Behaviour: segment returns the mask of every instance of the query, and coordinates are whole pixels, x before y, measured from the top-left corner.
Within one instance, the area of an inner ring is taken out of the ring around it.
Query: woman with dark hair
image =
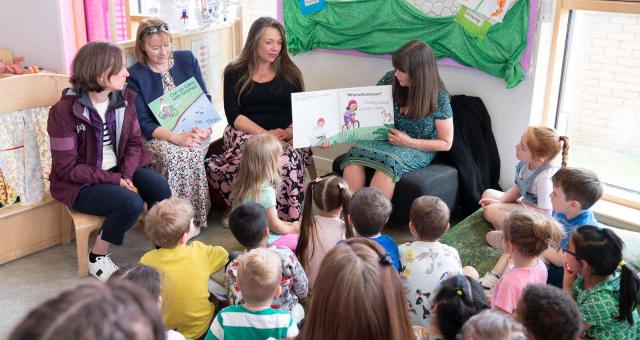
[[[284,27],[276,20],[269,17],[261,17],[252,24],[244,47],[239,57],[227,65],[224,74],[224,105],[228,123],[224,133],[224,154],[212,157],[208,165],[209,183],[213,189],[220,192],[226,205],[231,206],[230,195],[242,156],[242,147],[249,136],[262,133],[269,133],[276,137],[283,143],[282,172],[282,185],[277,195],[277,203],[278,217],[285,221],[294,221],[300,219],[304,194],[303,185],[304,170],[311,160],[311,151],[307,148],[294,150],[290,144],[293,136],[291,104],[291,93],[304,91],[304,85],[301,72],[288,55]]]
[[[197,235],[207,224],[207,217],[210,207],[210,200],[204,164],[204,160],[209,144],[210,129],[194,128],[190,131],[174,132],[162,127],[149,108],[149,104],[164,94],[192,78],[196,80],[206,96],[211,100],[197,60],[191,51],[173,51],[169,26],[158,18],[148,18],[141,21],[137,29],[135,51],[138,62],[129,68],[129,77],[128,88],[138,93],[135,103],[142,133],[145,138],[145,145],[149,150],[153,158],[153,168],[166,178],[174,195],[188,200],[194,209],[194,224],[196,228],[191,236]]]
[[[403,287],[390,255],[374,241],[361,237],[355,237],[340,243],[327,253],[320,267],[315,284],[315,288],[308,315],[297,338],[298,340],[321,339],[381,339],[396,340],[415,339],[412,328]]]
[[[392,55],[392,63],[395,70],[384,75],[377,85],[392,85],[394,105],[394,118],[395,128],[389,130],[388,141],[362,141],[355,144],[350,150],[340,166],[344,171],[344,178],[354,192],[365,185],[365,166],[376,170],[370,185],[384,193],[390,200],[393,195],[395,185],[406,172],[426,167],[430,164],[438,151],[449,151],[453,141],[453,122],[449,96],[439,75],[434,54],[430,46],[416,39],[405,44]]]

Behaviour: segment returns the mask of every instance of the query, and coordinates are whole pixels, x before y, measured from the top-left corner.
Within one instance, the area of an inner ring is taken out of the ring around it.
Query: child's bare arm
[[[565,256],[563,250],[559,250],[549,247],[543,252],[542,256],[543,256],[545,260],[554,265],[559,267],[563,266],[565,260]]]
[[[299,234],[299,222],[287,222],[280,220],[277,215],[277,211],[275,207],[271,207],[266,210],[267,216],[267,220],[269,227],[270,231],[281,235],[292,234]]]

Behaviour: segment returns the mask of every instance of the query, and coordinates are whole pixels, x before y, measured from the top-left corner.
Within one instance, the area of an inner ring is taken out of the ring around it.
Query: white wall
[[[504,187],[511,186],[515,174],[515,145],[519,140],[522,133],[529,123],[533,91],[533,78],[526,79],[514,89],[506,89],[504,81],[475,69],[440,66],[439,69],[441,77],[451,95],[464,94],[482,98],[492,119],[492,126],[498,147],[502,164],[500,184]],[[391,60],[385,59],[345,55],[326,52],[311,52],[295,56],[294,60],[304,74],[306,90],[316,90],[340,87],[365,86],[374,85],[385,72],[392,69]],[[316,155],[321,158],[331,158],[345,150],[343,146],[337,150],[316,150]],[[323,163],[321,159],[318,165]]]
[[[36,65],[57,73],[66,73],[66,56],[63,48],[64,44],[60,17],[59,0],[3,0],[0,12],[0,47],[12,49],[14,56],[20,56],[24,55],[26,59],[23,65]]]

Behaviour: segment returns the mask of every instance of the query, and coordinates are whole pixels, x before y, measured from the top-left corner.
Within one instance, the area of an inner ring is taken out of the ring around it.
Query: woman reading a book
[[[348,152],[341,165],[344,170],[344,177],[352,191],[356,191],[365,185],[365,167],[374,168],[375,172],[370,185],[384,193],[390,200],[393,195],[396,183],[407,172],[428,166],[438,151],[448,151],[451,147],[453,139],[453,122],[449,96],[439,76],[435,57],[430,47],[422,41],[409,41],[393,54],[392,63],[395,70],[384,75],[377,85],[391,85],[394,102],[394,129],[390,129],[387,141],[362,141],[355,144]]]
[[[304,169],[310,162],[312,154],[309,149],[293,149],[290,144],[293,136],[291,104],[291,93],[303,91],[304,86],[301,72],[288,55],[284,28],[278,21],[269,17],[261,17],[252,24],[244,47],[239,57],[227,66],[224,73],[224,105],[228,123],[224,133],[224,153],[211,158],[208,164],[208,174],[210,183],[213,189],[220,192],[226,204],[230,206],[230,195],[234,180],[238,171],[244,143],[251,134],[269,133],[276,137],[283,143],[284,153],[282,159],[282,186],[277,195],[277,208],[279,218],[286,221],[292,221],[300,219],[304,194],[303,185]]]
[[[195,237],[202,227],[207,227],[207,217],[210,207],[210,202],[204,160],[209,144],[210,129],[194,128],[192,130],[179,133],[171,131],[161,126],[157,117],[152,113],[149,104],[189,79],[194,78],[207,96],[211,100],[197,60],[190,51],[172,51],[171,36],[168,25],[160,19],[149,18],[141,21],[136,34],[135,52],[138,62],[129,68],[130,73],[128,87],[138,93],[135,103],[142,133],[145,138],[145,145],[153,156],[153,168],[167,179],[174,195],[188,200],[194,209]]]

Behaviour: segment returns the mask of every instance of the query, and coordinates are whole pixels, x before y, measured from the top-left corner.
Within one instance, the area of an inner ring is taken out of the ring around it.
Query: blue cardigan
[[[129,74],[127,87],[137,93],[136,104],[137,114],[142,133],[147,140],[151,140],[153,131],[160,126],[157,120],[147,105],[164,94],[162,84],[162,79],[160,74],[153,71],[147,66],[138,62],[128,69]],[[174,61],[174,66],[169,70],[176,86],[181,84],[192,77],[196,79],[206,96],[211,100],[211,97],[208,91],[197,60],[194,56],[191,51],[174,51],[173,55]]]

